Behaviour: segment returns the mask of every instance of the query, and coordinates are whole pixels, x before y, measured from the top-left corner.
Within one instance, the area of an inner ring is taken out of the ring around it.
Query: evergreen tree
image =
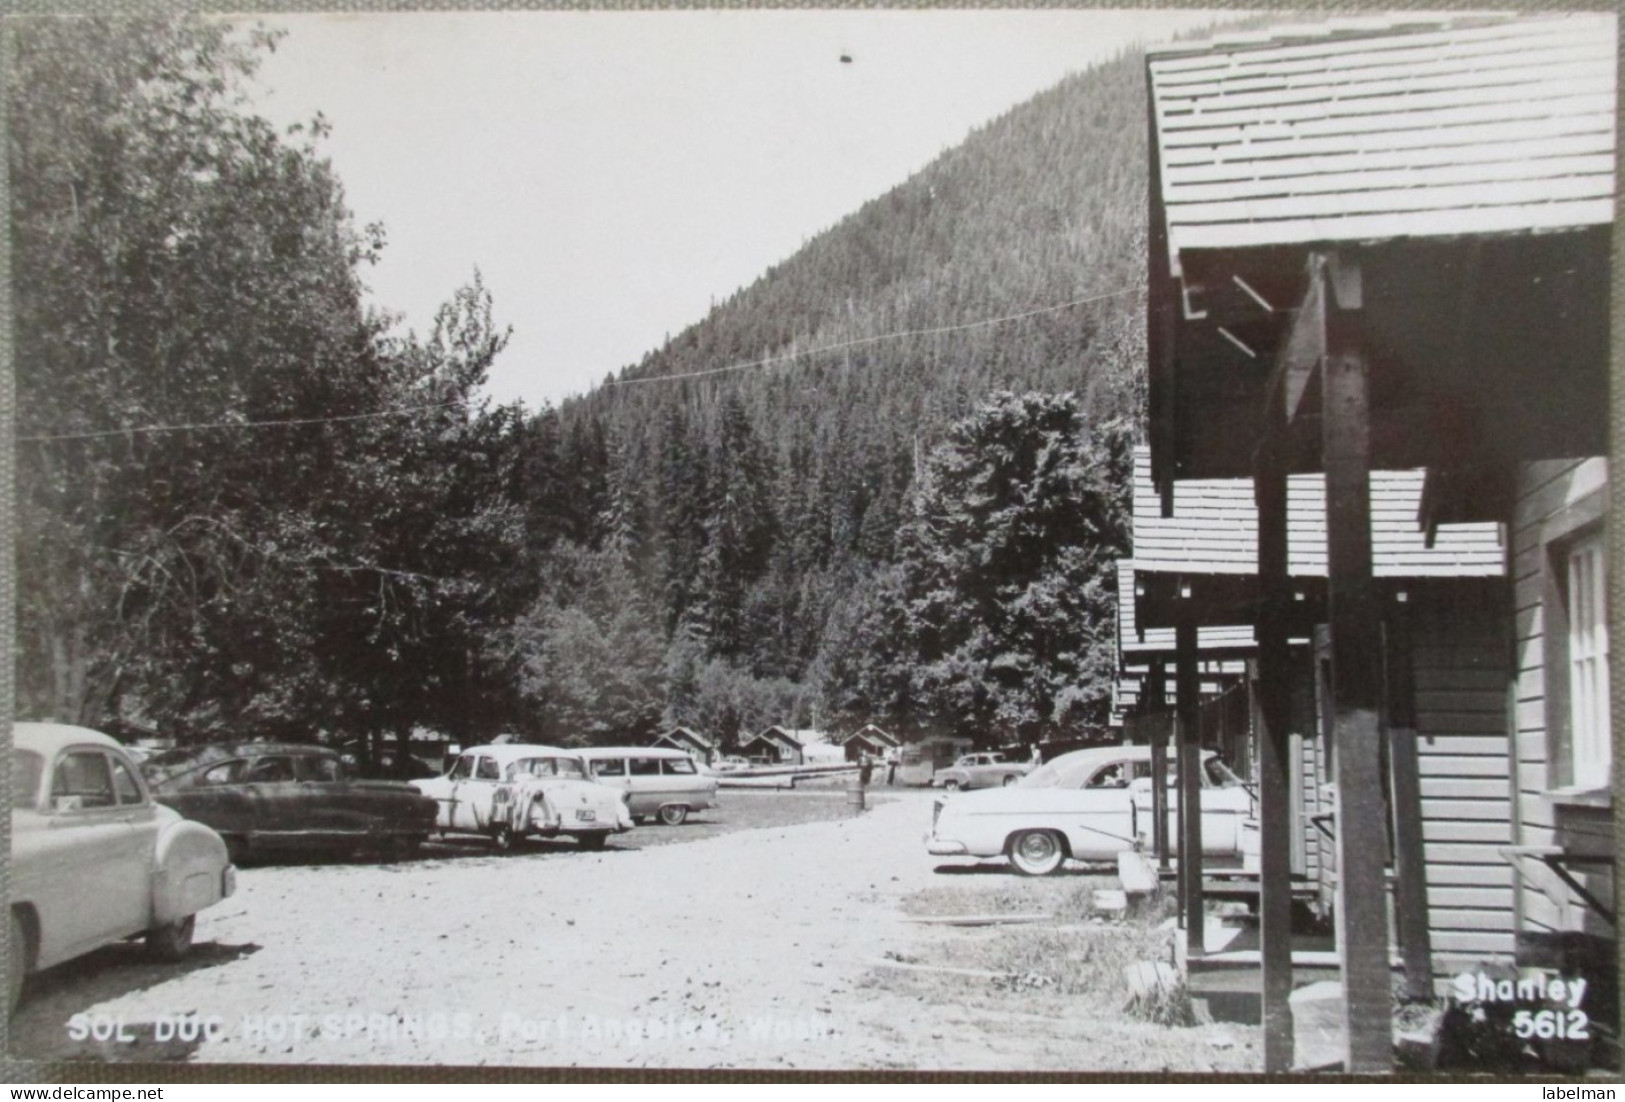
[[[911,687],[920,715],[942,729],[996,743],[1073,730],[1102,721],[1109,704],[1115,618],[1115,561],[1128,553],[1128,520],[1121,497],[1109,480],[1108,454],[1088,431],[1076,399],[1068,395],[996,394],[951,430],[946,441],[931,453],[902,539],[901,564],[910,644]]]

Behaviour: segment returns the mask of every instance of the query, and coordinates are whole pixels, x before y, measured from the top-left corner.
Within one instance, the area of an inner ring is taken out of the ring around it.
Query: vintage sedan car
[[[414,786],[437,803],[436,828],[442,833],[468,833],[488,836],[498,850],[509,851],[523,838],[569,836],[586,848],[601,848],[612,834],[630,829],[634,823],[623,792],[594,782],[580,756],[574,752],[547,746],[512,743],[473,747],[462,752],[444,776],[414,782]]]
[[[191,947],[196,913],[233,894],[236,876],[224,842],[214,830],[155,803],[139,772],[114,739],[90,729],[58,724],[18,723],[13,726],[13,789],[9,931],[9,998],[15,1006],[27,975],[119,940],[144,935],[149,952],[165,961],[181,959]]]
[[[372,850],[403,858],[415,852],[434,827],[436,805],[405,782],[356,779],[335,750],[313,745],[273,743],[238,743],[178,749],[151,757],[142,767],[157,800],[184,815],[210,825],[223,836],[237,861],[253,853],[293,849]]]
[[[1006,759],[1002,753],[994,751],[962,755],[951,766],[937,770],[932,779],[932,786],[950,789],[973,789],[1013,785],[1034,768],[1031,761],[1015,761]]]
[[[1150,811],[1150,750],[1144,746],[1115,746],[1085,749],[1058,756],[1009,787],[936,799],[926,846],[930,854],[987,857],[1006,856],[1018,871],[1029,876],[1056,873],[1069,858],[1082,861],[1112,861],[1120,852],[1137,848],[1148,831]],[[1252,797],[1240,780],[1211,752],[1203,752],[1201,775],[1203,855],[1221,861],[1239,859],[1243,823],[1252,813]],[[1177,789],[1169,784],[1168,806],[1177,811]]]

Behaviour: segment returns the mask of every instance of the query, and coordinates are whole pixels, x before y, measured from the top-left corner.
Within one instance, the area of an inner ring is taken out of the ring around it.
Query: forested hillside
[[[583,659],[587,625],[529,634],[530,701],[555,736],[570,732],[606,677],[631,678],[652,688],[641,707],[613,721],[622,727],[663,719],[727,733],[772,722],[837,726],[875,720],[913,730],[964,730],[985,738],[1032,737],[1103,718],[1109,632],[1081,620],[1051,655],[1031,632],[958,652],[955,675],[927,672],[948,659],[920,639],[905,582],[925,570],[916,513],[918,490],[951,495],[962,489],[944,481],[961,460],[939,452],[956,422],[975,435],[982,401],[996,391],[1072,396],[1072,445],[1082,454],[1119,456],[1140,419],[1146,192],[1142,60],[1129,55],[1074,77],[981,129],[901,186],[856,211],[607,386],[538,418],[532,436],[532,549],[568,544],[571,563],[588,547],[620,559],[616,581],[637,590],[645,615],[607,650],[604,670]],[[1051,564],[1043,585],[1109,586],[1093,556],[1127,553],[1120,507],[1089,533],[1010,532],[1010,539],[1082,539],[1091,546],[1090,566]],[[1028,684],[1067,681],[1062,705],[1026,700]],[[989,678],[988,663],[1045,666],[1030,677]],[[582,598],[579,588],[553,588],[551,616]],[[970,601],[961,613],[985,621],[989,607]],[[1013,577],[1005,600],[1024,598]],[[1121,481],[1089,492],[1121,494]]]
[[[769,723],[836,728],[875,721],[903,732],[956,731],[988,743],[1077,734],[1104,716],[1111,656],[1113,559],[1126,552],[1127,457],[1141,419],[1145,117],[1140,58],[1129,55],[1076,76],[978,131],[904,184],[853,213],[619,377],[559,409],[496,408],[479,396],[507,337],[494,320],[524,306],[494,302],[477,281],[448,301],[428,338],[398,337],[365,297],[363,272],[384,246],[380,229],[355,226],[322,148],[322,122],[280,133],[245,108],[241,88],[276,37],[186,16],[19,20],[6,62],[17,391],[18,715],[156,732],[179,741],[258,737],[357,742],[371,755],[422,726],[466,742],[509,731],[566,744],[643,740],[664,723],[686,723],[728,743]]]

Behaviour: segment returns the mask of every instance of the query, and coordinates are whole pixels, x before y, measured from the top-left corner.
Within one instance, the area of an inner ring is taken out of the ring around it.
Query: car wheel
[[[600,850],[604,848],[608,839],[607,833],[600,833],[577,835],[577,842],[582,849],[591,850]]]
[[[500,824],[494,830],[492,834],[493,847],[500,853],[512,853],[517,847],[518,838],[510,824]]]
[[[8,933],[9,939],[8,1008],[14,1010],[20,1002],[31,956],[26,927],[16,910],[11,910],[9,917]]]
[[[671,804],[661,807],[659,811],[659,818],[662,823],[669,826],[678,826],[685,822],[689,810],[686,805]]]
[[[1017,781],[1018,777],[1012,774],[1006,774],[1002,781],[1002,786],[1008,787],[1012,785]]]
[[[1052,874],[1058,870],[1064,862],[1065,854],[1060,837],[1054,832],[1045,830],[1022,831],[1012,838],[1010,846],[1010,859],[1015,868],[1024,875],[1037,876]]]
[[[944,788],[950,791],[956,791],[960,789],[961,785],[960,781],[956,779],[949,779],[944,782]]]
[[[146,936],[146,950],[152,956],[162,961],[174,962],[183,959],[191,948],[195,926],[195,915],[189,915],[184,918],[149,930]]]

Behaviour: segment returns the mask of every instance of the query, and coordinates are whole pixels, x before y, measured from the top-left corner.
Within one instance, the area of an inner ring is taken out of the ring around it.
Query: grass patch
[[[902,984],[913,994],[1004,1002],[1015,996],[1026,1000],[1039,993],[1084,1002],[1097,1012],[1121,1014],[1131,995],[1124,971],[1139,961],[1171,959],[1171,934],[1157,928],[1164,917],[1159,906],[1128,917],[1104,914],[1095,907],[1093,892],[1116,884],[1109,876],[1088,876],[1059,880],[1007,880],[984,889],[933,888],[910,895],[903,900],[904,912],[915,917],[981,914],[1049,914],[1051,922],[1005,927],[942,929],[910,955],[909,963],[1000,974],[994,979],[915,971],[880,978],[885,985]],[[1146,1020],[1176,1024],[1189,1022],[1189,999],[1180,994],[1139,1010]]]
[[[1115,877],[1102,875],[1069,878],[1059,881],[1004,877],[997,886],[969,892],[960,888],[933,888],[911,894],[902,901],[903,913],[912,916],[944,916],[1009,913],[1045,913],[1053,915],[1058,923],[1082,922],[1098,916],[1093,897],[1095,890],[1115,887]]]

